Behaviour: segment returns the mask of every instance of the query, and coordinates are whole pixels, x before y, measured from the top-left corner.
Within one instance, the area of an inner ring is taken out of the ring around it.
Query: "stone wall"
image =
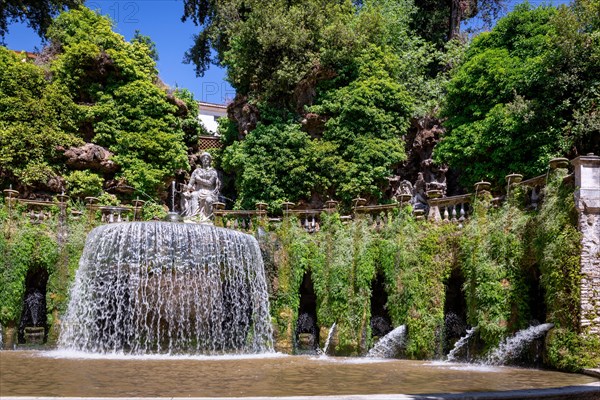
[[[582,331],[591,334],[600,335],[600,214],[587,214],[583,211],[580,215],[579,226],[583,236],[582,241],[581,268],[582,277],[581,280],[581,325]]]
[[[581,273],[581,306],[580,325],[582,333],[600,335],[600,157],[591,154],[579,157],[572,161],[575,168],[575,182],[576,186],[575,197],[575,203],[579,213],[579,228],[582,234]]]

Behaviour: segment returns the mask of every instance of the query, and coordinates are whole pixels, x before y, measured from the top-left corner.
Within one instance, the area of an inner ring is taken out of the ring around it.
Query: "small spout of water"
[[[399,349],[405,346],[406,338],[406,325],[401,325],[390,332],[378,341],[374,347],[367,353],[367,357],[386,358],[391,358],[395,357]]]
[[[171,212],[175,212],[175,191],[176,193],[175,185],[176,185],[175,181],[172,181],[171,190]]]
[[[466,331],[466,335],[460,338],[455,344],[453,349],[448,353],[447,357],[447,361],[456,361],[457,359],[457,355],[462,348],[467,344],[469,340],[476,331],[478,327],[474,327]]]
[[[334,322],[330,328],[329,331],[326,341],[322,350],[322,355],[327,355],[331,340],[333,336],[334,332],[336,328],[336,323]]]
[[[486,363],[489,364],[496,365],[505,364],[512,359],[518,357],[527,344],[542,336],[555,325],[551,323],[545,323],[547,324],[536,325],[520,331],[500,344],[488,357]]]

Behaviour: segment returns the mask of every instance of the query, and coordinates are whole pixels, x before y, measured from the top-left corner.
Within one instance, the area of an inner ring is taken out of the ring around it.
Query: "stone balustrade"
[[[216,209],[213,211],[214,217],[214,225],[242,231],[253,231],[256,226],[258,226],[259,222],[267,217],[267,214],[265,210],[230,210]]]
[[[470,211],[470,206],[473,195],[471,194],[452,196],[429,200],[430,211],[430,215],[433,215],[435,221],[449,222],[461,224],[465,221]]]
[[[282,217],[268,216],[267,203],[256,203],[256,210],[225,210],[225,204],[216,202],[213,211],[215,225],[244,231],[253,231],[259,224],[276,224],[287,218],[294,217],[305,231],[312,233],[320,231],[322,213],[338,212],[338,201],[327,200],[321,209],[298,209],[294,203],[286,202],[282,204]],[[462,195],[442,197],[442,192],[434,190],[428,191],[426,209],[417,203],[413,212],[417,220],[427,220],[443,223],[453,223],[462,225],[471,212],[471,203],[473,198],[490,192],[490,184],[486,182],[477,182],[474,187],[474,192]],[[396,201],[390,204],[368,205],[364,198],[357,198],[352,201],[351,214],[341,216],[342,221],[348,221],[357,218],[368,218],[374,229],[378,230],[389,222],[392,213],[414,202],[413,197],[407,193],[396,197]],[[139,220],[144,202],[136,199],[131,205],[103,206],[98,204],[99,200],[93,197],[87,197],[85,201],[90,223],[99,217],[101,223],[113,223]],[[557,168],[568,168],[569,160],[561,158],[551,160],[547,174],[524,180],[521,174],[507,174],[506,194],[510,196],[510,190],[517,186],[526,188],[529,198],[530,208],[537,209],[542,199],[542,190],[548,180],[548,173]],[[17,203],[26,205],[31,221],[37,223],[43,222],[52,216],[53,211],[52,207],[57,207],[64,213],[68,196],[63,194],[56,196],[56,201],[43,201],[19,199],[17,191],[7,188],[4,192],[9,208]],[[505,200],[506,195],[492,198],[492,205],[498,206]],[[81,211],[73,209],[70,218],[78,218],[82,215]],[[569,175],[564,180],[574,180],[573,175]]]

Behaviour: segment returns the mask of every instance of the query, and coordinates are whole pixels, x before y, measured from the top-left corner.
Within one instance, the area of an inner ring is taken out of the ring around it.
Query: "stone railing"
[[[42,223],[51,218],[58,209],[59,217],[63,220],[67,218],[80,219],[84,213],[83,211],[72,207],[67,215],[69,195],[61,194],[56,196],[54,200],[43,201],[37,200],[23,199],[19,198],[19,192],[12,189],[4,189],[6,203],[10,213],[17,208],[18,205],[24,206],[29,217],[32,223]],[[89,221],[92,222],[99,218],[99,222],[104,223],[111,223],[133,221],[139,220],[141,215],[141,208],[145,202],[140,200],[135,200],[132,205],[109,206],[99,205],[96,197],[87,197],[85,200],[85,208],[87,211]]]
[[[462,195],[443,197],[441,191],[433,190],[425,194],[426,201],[419,203],[409,194],[398,195],[394,203],[379,205],[367,205],[365,199],[357,198],[353,200],[350,214],[341,216],[342,221],[348,221],[357,218],[367,218],[377,231],[389,222],[392,213],[410,204],[414,206],[413,212],[417,220],[453,223],[461,225],[470,216],[472,199],[483,194],[490,194],[490,184],[486,182],[479,182],[474,185],[474,192]],[[244,231],[252,231],[260,224],[277,224],[286,218],[295,217],[302,228],[311,234],[320,230],[322,213],[330,213],[338,211],[338,201],[328,200],[321,209],[296,209],[296,204],[288,202],[282,204],[282,217],[272,217],[268,215],[266,203],[257,203],[255,210],[225,210],[225,203],[214,203],[214,225]],[[131,205],[108,206],[99,205],[96,197],[87,197],[84,202],[90,222],[97,220],[102,223],[112,223],[141,220],[142,200],[134,200]],[[9,209],[18,203],[25,205],[32,222],[39,223],[50,218],[57,208],[63,218],[66,217],[68,196],[64,194],[57,195],[54,201],[44,201],[19,199],[17,191],[7,188],[4,192]],[[548,180],[548,173],[523,181],[520,174],[511,174],[506,176],[506,195],[492,198],[492,204],[497,206],[502,203],[512,188],[518,185],[526,187],[531,209],[537,209],[542,197],[542,190]],[[568,159],[555,159],[550,162],[549,170],[568,167],[570,163]],[[72,208],[70,212],[72,218],[80,218],[83,212]],[[569,175],[564,180],[573,180],[573,175]]]
[[[451,222],[461,224],[465,221],[470,211],[470,206],[473,195],[471,194],[464,195],[454,196],[433,199],[429,201],[430,210],[428,219],[436,221]]]

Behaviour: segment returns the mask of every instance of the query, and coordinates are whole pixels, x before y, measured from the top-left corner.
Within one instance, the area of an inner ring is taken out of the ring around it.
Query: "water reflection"
[[[582,375],[504,367],[495,367],[482,370],[478,367],[460,364],[397,360],[356,359],[275,355],[267,358],[249,356],[221,358],[209,357],[149,357],[141,358],[105,356],[81,359],[82,353],[67,358],[54,352],[5,351],[0,354],[0,396],[124,396],[214,397],[231,396],[294,396],[364,394],[425,393],[507,390],[531,388],[545,388],[592,383],[595,379]]]

